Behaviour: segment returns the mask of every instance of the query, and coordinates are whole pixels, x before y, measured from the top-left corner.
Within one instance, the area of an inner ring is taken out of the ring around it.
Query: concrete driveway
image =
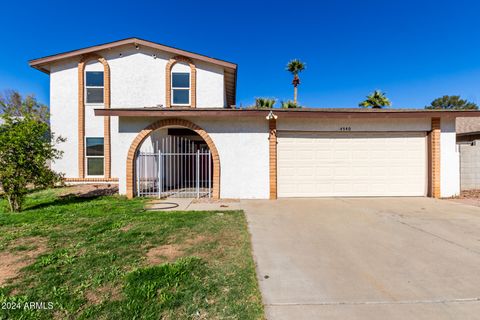
[[[480,208],[447,201],[424,198],[327,198],[323,199],[283,199],[275,201],[253,200],[240,202],[246,213],[252,238],[257,270],[268,319],[480,319]]]

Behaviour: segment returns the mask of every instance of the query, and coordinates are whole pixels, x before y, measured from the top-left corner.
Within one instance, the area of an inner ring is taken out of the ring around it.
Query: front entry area
[[[202,137],[192,130],[178,127],[156,129],[147,137],[138,150],[135,159],[135,192],[137,196],[151,196],[161,198],[210,198],[212,194],[212,184],[213,168],[212,153]]]
[[[427,195],[428,167],[427,141],[425,132],[286,132],[278,131],[278,156],[277,160],[278,170],[278,197],[318,197],[341,196],[423,196]]]

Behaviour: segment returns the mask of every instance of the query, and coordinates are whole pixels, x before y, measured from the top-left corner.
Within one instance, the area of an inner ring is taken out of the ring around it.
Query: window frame
[[[85,105],[104,105],[105,103],[105,71],[103,70],[85,70],[84,75],[84,97]],[[98,72],[102,73],[103,82],[103,86],[88,86],[87,83],[87,73],[89,73],[90,72]],[[103,100],[102,102],[88,102],[88,88],[97,88],[95,89],[102,88],[103,92],[102,96]]]
[[[85,164],[85,172],[86,177],[91,177],[96,178],[105,176],[105,141],[104,137],[94,136],[88,136],[90,137],[85,137],[85,160],[84,158]],[[102,139],[103,141],[103,156],[99,156],[97,155],[93,156],[89,156],[87,153],[88,152],[88,148],[87,139]],[[90,175],[88,171],[88,159],[92,159],[91,158],[103,159],[103,173],[100,175]]]
[[[191,79],[191,72],[181,72],[171,71],[170,78],[171,76],[171,89],[170,87],[171,93],[171,106],[191,106],[191,94],[192,90]],[[182,87],[174,87],[173,84],[173,75],[176,74],[188,74],[189,76],[189,84],[188,88]],[[186,104],[178,104],[174,103],[174,90],[179,90],[188,91],[188,103]]]

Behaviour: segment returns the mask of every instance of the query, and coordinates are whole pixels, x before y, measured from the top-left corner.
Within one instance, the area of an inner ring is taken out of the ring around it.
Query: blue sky
[[[11,1],[1,5],[0,36],[2,43],[0,54],[0,90],[17,89],[24,93],[33,93],[43,102],[48,104],[49,81],[47,75],[29,67],[27,61],[34,58],[134,36],[234,62],[239,65],[237,96],[237,104],[247,105],[252,103],[255,97],[274,97],[280,100],[292,99],[291,77],[285,70],[286,62],[295,57],[307,62],[307,70],[300,75],[299,100],[302,105],[313,107],[354,107],[371,91],[378,89],[385,91],[397,108],[418,108],[430,103],[434,98],[446,94],[456,94],[480,104],[480,25],[478,21],[479,1],[409,1],[290,1],[136,1],[83,1],[79,4],[69,5],[67,1]]]

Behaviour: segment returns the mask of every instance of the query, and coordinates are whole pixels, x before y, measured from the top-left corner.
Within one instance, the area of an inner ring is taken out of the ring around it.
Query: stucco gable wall
[[[165,87],[166,65],[172,54],[164,53],[148,48],[142,48],[138,50],[129,47],[103,51],[99,54],[106,58],[110,67],[111,79],[111,108],[119,108],[152,107],[158,105],[165,105]],[[225,106],[224,78],[223,67],[200,61],[194,61],[197,71],[197,108],[217,108]],[[51,77],[62,78],[61,88],[77,86],[78,81],[77,77],[67,77],[77,70],[77,65],[74,58],[69,64],[59,63],[52,66]],[[57,94],[64,92],[62,99],[73,103],[77,102],[77,96],[72,94],[71,90],[60,90],[51,86],[51,91],[56,90]],[[86,70],[102,70],[100,62],[92,61],[87,64]],[[59,85],[55,81],[54,86]],[[66,76],[62,77],[64,72]]]

